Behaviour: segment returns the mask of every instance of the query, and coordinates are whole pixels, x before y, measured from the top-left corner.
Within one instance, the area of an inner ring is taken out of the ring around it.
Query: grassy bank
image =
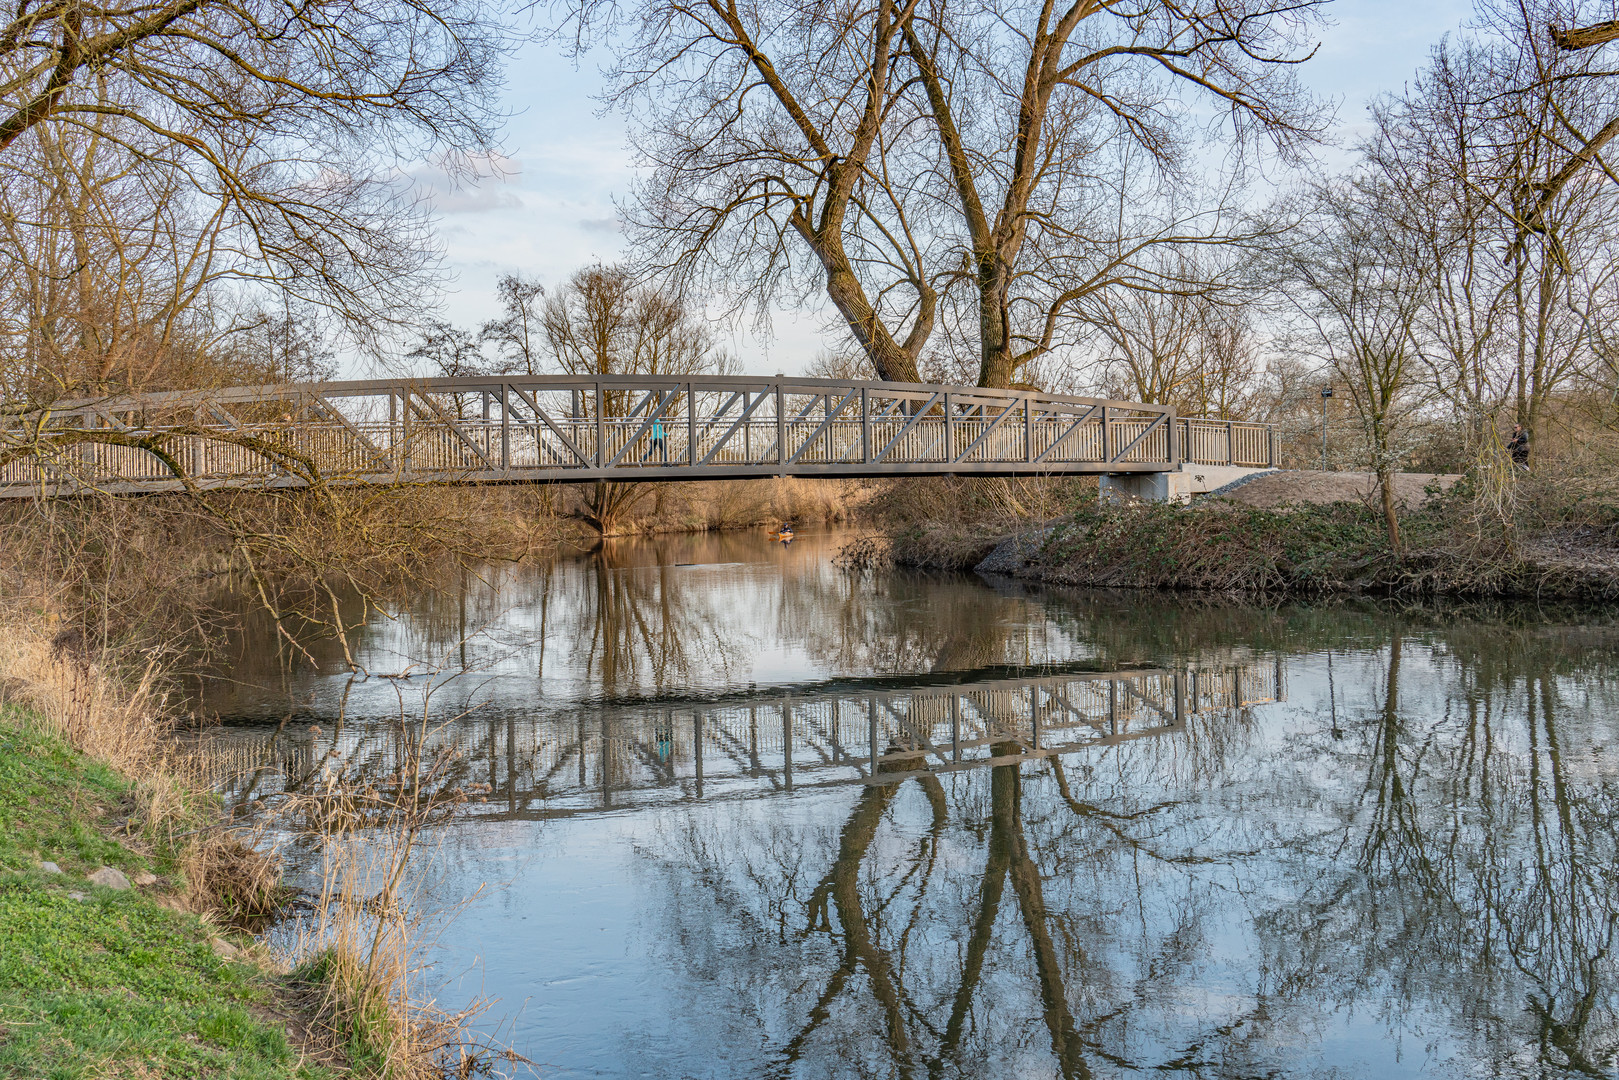
[[[210,924],[181,908],[184,869],[176,855],[119,835],[140,812],[141,794],[135,782],[71,747],[39,714],[15,705],[0,705],[0,1073],[9,1077],[319,1077],[333,1075],[292,1045],[278,1010],[288,991],[284,981],[245,959]],[[101,887],[87,878],[107,866],[144,885],[123,889]],[[54,862],[60,873],[40,868]]]
[[[1610,600],[1619,597],[1619,530],[1600,521],[1544,526],[1512,536],[1484,533],[1473,527],[1460,500],[1437,499],[1403,517],[1404,542],[1399,552],[1390,547],[1380,514],[1357,502],[1260,508],[1213,500],[1181,505],[1143,503],[1116,505],[1084,498],[1059,517],[1037,524],[914,522],[891,532],[889,557],[900,564],[934,568],[983,570],[1052,584],[1252,593],[1357,593]]]
[[[308,928],[274,956],[237,931],[261,927],[291,892],[281,886],[279,859],[226,821],[204,757],[174,726],[153,668],[130,669],[91,647],[82,631],[33,604],[0,604],[0,1075],[33,1077],[314,1076],[341,1070],[378,1080],[407,1080],[475,1069],[494,1059],[490,1048],[468,1041],[462,1021],[410,996],[410,979],[423,960],[406,869],[412,845],[435,808],[383,807],[386,825],[359,836],[341,823],[296,825],[317,851],[360,853],[348,858],[325,857],[324,885]],[[372,873],[380,864],[388,873],[380,884]]]

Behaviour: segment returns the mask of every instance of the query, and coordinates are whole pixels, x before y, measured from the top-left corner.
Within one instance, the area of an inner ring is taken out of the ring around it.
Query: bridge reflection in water
[[[1280,663],[1265,661],[1213,669],[1096,671],[1058,668],[1000,669],[946,684],[919,678],[832,683],[694,698],[662,698],[567,709],[550,715],[476,712],[429,729],[421,759],[459,750],[444,784],[480,794],[473,812],[516,819],[548,818],[693,799],[737,797],[847,784],[894,784],[913,777],[1022,762],[1183,731],[1190,716],[1284,700],[1285,686]],[[311,726],[298,734],[257,735],[247,732],[218,758],[233,804],[282,789],[314,789],[334,777],[360,784],[396,775],[416,757],[410,724],[362,717],[329,734]]]

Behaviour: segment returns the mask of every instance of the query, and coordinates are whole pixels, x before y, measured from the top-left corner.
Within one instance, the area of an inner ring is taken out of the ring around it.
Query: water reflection
[[[788,555],[736,541],[631,546],[551,568],[477,575],[371,632],[367,663],[414,661],[442,683],[445,739],[464,749],[457,783],[491,789],[462,824],[443,832],[447,899],[491,879],[510,883],[462,915],[445,937],[454,955],[483,959],[472,986],[525,1010],[511,1030],[521,1051],[562,1075],[711,1077],[1466,1076],[1614,1076],[1619,1045],[1614,952],[1619,906],[1616,632],[1606,613],[1340,605],[1267,608],[1029,590],[1019,585],[904,575],[858,580],[836,572],[810,544]],[[242,800],[329,766],[380,777],[397,762],[399,679],[355,683],[342,727],[332,723],[346,676],[294,666],[281,696],[231,690],[247,721],[229,729],[259,768]]]
[[[534,819],[714,797],[739,797],[851,783],[895,784],[918,772],[940,773],[1047,758],[1136,739],[1181,733],[1205,714],[1282,699],[1285,691],[1279,666],[1251,664],[1222,670],[1096,672],[1083,669],[991,670],[940,682],[924,677],[832,681],[787,689],[652,699],[568,709],[533,710],[511,701],[492,702],[476,716],[427,726],[372,717],[335,726],[239,730],[232,735],[223,791],[241,804],[288,791],[311,792],[341,782],[361,790],[388,790],[415,760],[454,760],[440,771],[444,788],[488,792],[468,813]]]

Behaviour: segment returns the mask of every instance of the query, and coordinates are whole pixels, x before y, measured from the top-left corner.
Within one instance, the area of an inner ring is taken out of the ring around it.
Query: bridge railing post
[[[954,761],[958,763],[961,761],[961,707],[959,694],[951,694],[951,703],[952,756]]]
[[[704,747],[703,716],[700,709],[693,712],[693,721],[695,796],[702,799],[704,778]]]
[[[775,384],[777,440],[777,452],[776,459],[778,466],[783,465],[786,459],[785,450],[785,442],[787,429],[785,411],[783,383],[778,379]]]
[[[862,387],[860,393],[861,415],[862,463],[869,464],[871,459],[871,422],[869,392],[869,388]]]
[[[1033,444],[1033,432],[1032,419],[1033,395],[1024,398],[1024,440],[1025,462],[1032,464],[1034,459]]]
[[[781,705],[781,709],[783,729],[783,770],[784,786],[786,790],[791,791],[793,784],[792,774],[793,758],[793,743],[794,735],[791,698],[784,698]]]
[[[502,382],[499,391],[499,397],[501,413],[501,465],[502,471],[509,471],[511,466],[510,441],[510,420],[509,389],[508,384]]]
[[[411,442],[412,436],[410,419],[411,409],[410,399],[411,389],[406,385],[399,396],[400,402],[400,431],[401,439],[398,458],[401,475],[408,477],[412,468],[412,453]]]
[[[868,698],[869,746],[870,776],[875,779],[878,772],[879,765],[877,700],[873,691]]]
[[[688,465],[696,466],[698,460],[697,453],[698,446],[696,416],[695,385],[692,381],[687,384],[688,437]]]
[[[603,392],[601,383],[598,381],[594,383],[595,425],[596,434],[595,443],[595,465],[598,469],[603,467],[606,460],[605,453],[605,434],[606,430],[603,406]]]

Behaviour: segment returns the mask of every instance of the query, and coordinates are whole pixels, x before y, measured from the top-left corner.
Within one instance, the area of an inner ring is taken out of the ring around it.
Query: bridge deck
[[[305,384],[148,394],[71,402],[17,416],[0,428],[0,498],[96,490],[152,493],[198,487],[292,487],[310,484],[656,481],[784,476],[985,475],[1163,472],[1188,462],[1266,467],[1274,462],[1274,442],[1269,425],[1176,417],[1168,406],[982,388],[787,378],[502,376],[479,378]]]

